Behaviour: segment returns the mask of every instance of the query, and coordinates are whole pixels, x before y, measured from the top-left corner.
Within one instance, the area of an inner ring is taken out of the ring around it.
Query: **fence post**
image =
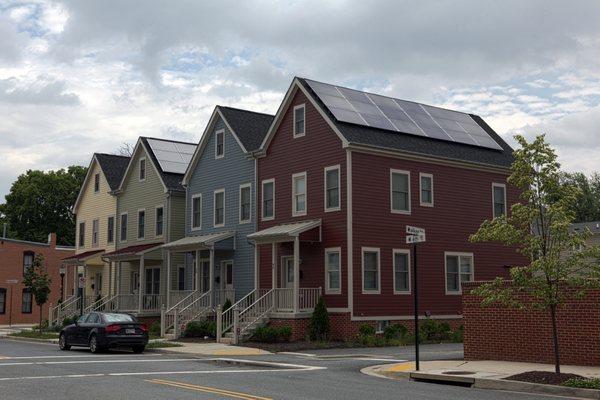
[[[165,312],[165,308],[164,303],[161,308],[161,337],[163,337],[164,339],[166,332],[166,327]]]
[[[236,305],[233,310],[234,319],[233,330],[233,342],[232,344],[236,345],[238,344],[239,336],[238,338],[240,326],[239,325],[239,309],[237,305]]]
[[[221,341],[222,333],[222,306],[219,304],[216,309],[216,341],[219,342]]]
[[[173,310],[174,314],[173,320],[174,322],[174,338],[177,339],[180,337],[179,315],[179,311],[177,307]]]

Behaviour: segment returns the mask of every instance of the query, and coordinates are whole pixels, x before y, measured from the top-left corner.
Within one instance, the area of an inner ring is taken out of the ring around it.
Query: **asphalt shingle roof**
[[[234,131],[248,152],[258,150],[263,140],[266,135],[275,116],[272,115],[245,110],[222,106],[218,106],[221,112],[229,125]]]
[[[352,144],[358,144],[393,150],[399,150],[412,153],[494,166],[509,167],[513,161],[512,148],[479,116],[470,114],[473,119],[502,147],[503,151],[454,142],[450,142],[431,138],[396,132],[375,128],[338,121],[313,91],[304,78],[297,78],[300,82],[336,125],[343,136]]]
[[[100,153],[96,153],[95,156],[103,172],[111,190],[115,190],[118,189],[119,185],[129,163],[130,157],[126,156],[108,154]]]
[[[594,234],[600,234],[600,221],[592,221],[590,222],[585,222],[575,223],[571,224],[571,228],[573,231],[582,232],[587,228]]]

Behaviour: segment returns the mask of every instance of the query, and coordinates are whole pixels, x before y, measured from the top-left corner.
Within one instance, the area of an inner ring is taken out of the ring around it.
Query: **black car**
[[[97,353],[111,348],[122,347],[128,347],[132,349],[134,353],[140,353],[144,351],[148,341],[148,328],[146,324],[141,323],[132,315],[120,313],[113,313],[91,312],[91,313],[83,315],[73,324],[65,327],[61,330],[59,338],[59,346],[61,350],[68,350],[73,346],[89,347],[92,353]]]

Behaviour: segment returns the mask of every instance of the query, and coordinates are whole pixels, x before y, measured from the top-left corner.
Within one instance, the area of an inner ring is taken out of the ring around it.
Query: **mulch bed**
[[[214,343],[216,342],[214,338],[210,338],[206,339],[198,337],[182,337],[174,341],[178,342],[195,343]]]
[[[240,344],[243,346],[262,349],[271,352],[290,352],[308,350],[323,349],[346,348],[353,347],[350,343],[344,342],[310,342],[306,341],[271,343],[267,343],[248,341]]]
[[[557,374],[557,373],[546,371],[531,371],[511,376],[504,379],[508,380],[521,381],[525,382],[542,384],[557,385],[561,385],[568,380],[574,378],[584,378],[581,376],[576,374],[564,373]]]

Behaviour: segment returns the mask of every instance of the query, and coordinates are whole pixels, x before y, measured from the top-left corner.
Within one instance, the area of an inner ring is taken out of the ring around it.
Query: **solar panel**
[[[159,163],[161,168],[164,172],[171,173],[184,174],[196,148],[196,145],[176,142],[152,139],[147,139],[152,151]]]
[[[369,93],[314,81],[306,79],[307,83],[338,121],[346,122],[391,131],[395,131],[415,135],[424,136],[436,139],[501,150],[501,146],[468,114],[459,112]]]

